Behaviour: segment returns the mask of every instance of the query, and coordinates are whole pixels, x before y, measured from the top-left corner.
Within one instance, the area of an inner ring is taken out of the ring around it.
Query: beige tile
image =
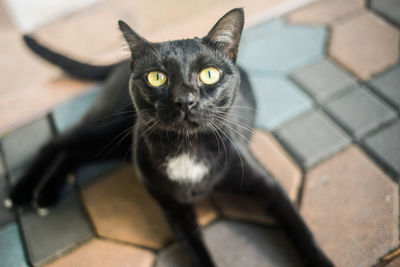
[[[329,50],[330,55],[361,79],[366,80],[375,74],[382,71],[397,62],[399,58],[399,31],[387,23],[381,18],[369,12],[365,12],[359,15],[340,22],[333,25],[333,28]]]
[[[287,17],[288,21],[294,23],[304,23],[309,24],[320,25],[329,24],[338,19],[346,15],[361,9],[365,6],[365,0],[321,0],[312,3],[304,7],[298,9],[288,14]]]
[[[83,190],[83,198],[95,227],[98,234],[101,236],[157,249],[161,248],[171,241],[172,236],[168,226],[158,205],[152,198],[144,187],[137,179],[134,175],[131,167],[127,166],[106,176],[102,180],[90,185]]]
[[[201,201],[195,205],[195,210],[198,222],[201,226],[204,226],[208,224],[217,218],[217,213],[210,200],[206,199]]]
[[[92,239],[92,240],[68,254],[61,257],[55,261],[45,266],[48,267],[121,267],[149,267],[153,266],[154,258],[154,254],[146,250],[103,240],[97,239]]]
[[[334,157],[324,162],[310,171],[307,176],[301,211],[306,221],[324,250],[337,266],[346,266],[350,267],[369,266],[373,265],[376,260],[398,246],[399,227],[399,193],[398,186],[375,165],[358,147],[352,146]]]
[[[297,194],[301,183],[302,175],[301,171],[297,165],[293,161],[282,146],[278,142],[272,135],[264,131],[258,130],[253,136],[250,145],[251,150],[264,167],[271,172],[271,173],[284,188],[293,202],[297,199]]]

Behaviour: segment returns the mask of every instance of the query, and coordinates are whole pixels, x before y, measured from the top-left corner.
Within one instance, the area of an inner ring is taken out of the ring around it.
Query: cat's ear
[[[134,63],[138,55],[144,51],[144,49],[148,48],[152,48],[150,43],[138,34],[131,29],[124,21],[120,20],[119,19],[118,24],[120,29],[128,45],[131,52],[132,62]]]
[[[240,39],[244,24],[244,13],[242,8],[237,8],[230,11],[223,16],[214,26],[205,38],[215,44],[217,48],[221,49],[234,61],[236,61]]]

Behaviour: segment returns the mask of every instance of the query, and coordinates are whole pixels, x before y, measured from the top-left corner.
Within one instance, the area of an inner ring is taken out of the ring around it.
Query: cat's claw
[[[48,208],[36,208],[36,211],[39,216],[43,217],[47,216],[50,212]]]
[[[12,209],[13,207],[13,201],[9,198],[8,198],[4,200],[3,203],[4,207],[7,209]]]

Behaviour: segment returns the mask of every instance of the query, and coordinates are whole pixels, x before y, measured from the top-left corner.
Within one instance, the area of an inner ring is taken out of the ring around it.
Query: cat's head
[[[132,65],[132,73],[130,83],[130,93],[139,117],[143,123],[156,124],[158,128],[181,133],[191,133],[201,131],[206,131],[220,122],[232,105],[240,85],[240,77],[238,69],[235,63],[237,56],[239,43],[244,23],[243,9],[233,9],[220,19],[205,37],[199,38],[170,41],[158,43],[152,43],[147,41],[132,30],[126,23],[119,21],[119,26],[127,42],[131,52]]]

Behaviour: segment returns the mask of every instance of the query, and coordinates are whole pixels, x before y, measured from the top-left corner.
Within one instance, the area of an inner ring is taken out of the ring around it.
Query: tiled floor
[[[254,153],[283,186],[296,204],[321,245],[338,267],[384,266],[400,266],[399,225],[400,137],[400,99],[399,22],[398,2],[391,0],[373,0],[368,5],[362,0],[325,0],[315,2],[283,16],[263,23],[254,28],[247,29],[243,37],[239,62],[247,70],[256,93],[258,104],[257,125],[260,130],[252,137],[251,146]],[[60,203],[50,211],[48,216],[40,217],[27,207],[9,212],[0,206],[0,267],[29,266],[106,266],[171,267],[188,266],[188,256],[174,240],[158,207],[134,176],[131,167],[116,162],[88,165],[75,173],[76,183],[69,184]],[[196,210],[206,241],[218,266],[300,266],[295,250],[276,224],[252,199],[229,195],[214,194],[211,198],[197,204]],[[0,199],[41,145],[56,133],[67,130],[89,107],[98,94],[97,88],[90,87],[85,94],[56,106],[49,115],[32,122],[3,136],[0,141]],[[89,11],[111,19],[116,10],[94,9]],[[143,22],[138,23],[143,32],[157,27]],[[254,0],[248,7],[250,15],[256,13]],[[191,31],[181,26],[175,26],[174,30],[181,29],[183,36]],[[40,34],[46,40],[45,33],[54,33],[55,29],[45,29]],[[66,27],[77,27],[65,20],[60,24]],[[211,13],[216,16],[223,7],[217,7]],[[133,2],[118,0],[134,8]],[[105,50],[97,47],[92,56]],[[197,19],[185,18],[188,25]],[[155,39],[166,35],[154,33]],[[177,12],[176,16],[186,17],[184,13]],[[111,42],[103,45],[111,47],[116,44]],[[36,69],[41,69],[43,64],[37,63]]]

